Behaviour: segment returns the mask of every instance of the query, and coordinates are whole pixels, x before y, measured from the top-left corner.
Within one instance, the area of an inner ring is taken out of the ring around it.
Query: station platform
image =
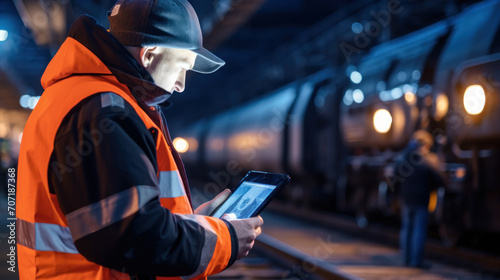
[[[443,263],[435,260],[425,260],[431,266],[427,269],[408,267],[404,266],[397,248],[392,247],[361,239],[339,231],[330,230],[322,226],[317,226],[292,218],[268,211],[261,214],[264,220],[263,233],[303,252],[313,259],[330,263],[340,270],[357,278],[372,280],[408,279],[413,280],[440,280],[451,279],[474,280],[498,280],[500,277],[477,272]],[[305,270],[312,269],[305,267]]]

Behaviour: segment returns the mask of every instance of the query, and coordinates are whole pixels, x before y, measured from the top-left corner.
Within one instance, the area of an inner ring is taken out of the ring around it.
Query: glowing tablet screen
[[[213,215],[214,217],[221,218],[226,213],[234,213],[238,219],[250,218],[255,211],[263,204],[266,199],[273,191],[276,187],[275,185],[271,185],[252,182],[247,182],[243,181],[239,187],[234,192],[220,207]]]

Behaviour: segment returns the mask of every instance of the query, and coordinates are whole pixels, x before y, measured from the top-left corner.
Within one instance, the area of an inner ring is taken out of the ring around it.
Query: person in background
[[[427,232],[428,212],[429,198],[432,190],[444,185],[443,177],[440,171],[440,161],[437,155],[431,151],[433,144],[433,138],[431,134],[424,130],[418,130],[414,134],[410,143],[400,156],[395,168],[395,176],[397,179],[396,187],[400,188],[402,207],[401,213],[402,225],[400,233],[400,247],[405,265],[414,267],[427,268],[428,264],[424,264],[424,251]]]

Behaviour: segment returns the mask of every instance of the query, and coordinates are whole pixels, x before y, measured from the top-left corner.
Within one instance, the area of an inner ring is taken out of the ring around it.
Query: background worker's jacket
[[[429,153],[423,156],[419,151],[417,145],[413,140],[401,154],[396,164],[395,171],[396,182],[395,187],[400,188],[401,196],[404,206],[422,206],[427,207],[429,204],[429,199],[432,191],[445,184],[444,176],[441,172],[439,159],[435,153]]]
[[[17,200],[19,271],[21,279],[155,279],[150,276],[181,276],[202,278],[221,271],[233,263],[237,255],[238,245],[234,229],[228,222],[214,218],[192,214],[188,186],[180,158],[173,148],[162,116],[158,109],[146,106],[142,101],[143,95],[149,95],[148,99],[169,94],[156,86],[150,76],[116,39],[89,17],[83,16],[73,25],[69,36],[47,68],[42,78],[45,91],[26,125],[21,146]]]

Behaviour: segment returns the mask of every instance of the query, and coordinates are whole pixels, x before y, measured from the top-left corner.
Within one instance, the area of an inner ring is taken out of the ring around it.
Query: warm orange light
[[[434,115],[436,120],[441,120],[447,114],[449,107],[449,101],[446,95],[447,94],[441,93],[436,96],[435,105],[435,113]]]
[[[455,177],[459,179],[461,179],[465,177],[466,173],[466,169],[463,167],[458,167],[455,171]]]
[[[9,132],[9,128],[7,124],[2,122],[1,124],[0,122],[0,138],[6,138],[8,136]]]
[[[178,137],[173,140],[173,142],[174,148],[180,153],[184,153],[188,151],[189,149],[189,144],[187,140],[181,137]]]
[[[188,149],[191,151],[196,151],[198,148],[198,141],[194,138],[191,137],[186,139],[188,143]]]
[[[415,104],[414,103],[416,100],[415,94],[411,92],[406,92],[404,96],[405,99],[407,103],[411,104]]]

